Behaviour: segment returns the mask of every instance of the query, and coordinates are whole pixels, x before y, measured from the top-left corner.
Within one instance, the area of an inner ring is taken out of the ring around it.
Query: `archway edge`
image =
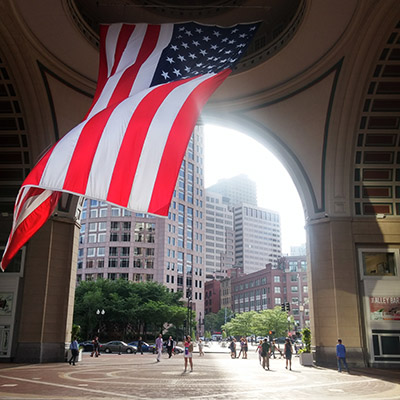
[[[226,127],[244,134],[255,140],[267,149],[279,160],[288,172],[294,183],[301,200],[305,216],[306,220],[310,210],[314,209],[313,191],[311,183],[300,161],[285,143],[273,132],[266,127],[247,117],[234,115],[228,112],[215,114],[208,109],[202,116],[202,123],[207,124]]]

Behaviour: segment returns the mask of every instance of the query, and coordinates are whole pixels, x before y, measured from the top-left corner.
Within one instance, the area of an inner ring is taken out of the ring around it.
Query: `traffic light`
[[[281,311],[284,312],[286,311],[285,306],[285,305],[283,302],[281,305]]]
[[[287,312],[290,312],[290,304],[291,303],[287,302],[285,304],[286,307],[285,308]]]

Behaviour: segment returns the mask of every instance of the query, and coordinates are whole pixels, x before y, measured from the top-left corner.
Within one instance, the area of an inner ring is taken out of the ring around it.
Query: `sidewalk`
[[[154,354],[134,355],[103,354],[97,358],[91,358],[89,353],[84,353],[82,362],[73,367],[66,363],[26,365],[0,364],[0,400],[57,400],[130,399],[134,400],[145,399],[208,399],[251,400],[255,399],[282,400],[338,400],[343,398],[369,400],[400,400],[400,371],[387,371],[367,369],[351,371],[351,374],[339,373],[335,370],[313,367],[301,367],[296,356],[293,361],[292,371],[285,370],[285,359],[271,359],[270,371],[263,370],[259,364],[257,354],[253,351],[248,352],[248,359],[231,359],[228,350],[225,354],[213,346],[204,357],[194,354],[194,369],[193,373],[183,371],[184,360],[182,355],[176,355],[170,359],[164,353],[161,362],[157,363]]]

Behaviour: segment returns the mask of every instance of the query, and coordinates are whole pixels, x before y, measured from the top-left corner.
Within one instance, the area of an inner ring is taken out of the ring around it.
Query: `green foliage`
[[[206,314],[204,319],[205,329],[207,331],[215,332],[219,332],[222,330],[222,326],[227,322],[231,320],[234,314],[233,314],[232,310],[228,309],[221,309],[216,313],[212,313]]]
[[[229,322],[221,327],[223,328],[229,336],[247,336],[251,335],[262,336],[266,336],[269,331],[274,331],[274,337],[286,336],[288,328],[287,312],[282,312],[279,306],[278,306],[273,309],[269,309],[258,312],[252,311],[239,314]],[[293,317],[290,318],[293,324]]]
[[[109,280],[85,281],[80,283],[76,289],[75,298],[74,322],[82,327],[82,337],[90,339],[99,331],[100,340],[117,339],[128,340],[138,336],[144,336],[148,331],[152,336],[161,331],[166,324],[182,325],[187,315],[187,311],[181,300],[181,293],[173,293],[168,291],[166,287],[156,282],[145,282],[135,283],[121,279],[113,281]],[[97,315],[96,310],[105,310],[104,315]]]
[[[71,341],[75,339],[73,338],[79,338],[79,335],[81,330],[81,326],[79,325],[73,324],[71,332]]]
[[[205,338],[210,339],[211,339],[212,335],[210,331],[205,331],[204,336]]]
[[[311,330],[307,327],[302,330],[302,340],[305,345],[304,349],[302,349],[302,352],[309,353],[311,352]]]

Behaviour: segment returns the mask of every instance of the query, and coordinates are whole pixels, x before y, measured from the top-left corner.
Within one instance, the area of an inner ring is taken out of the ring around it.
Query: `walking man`
[[[265,338],[262,344],[261,349],[262,365],[265,370],[266,366],[269,371],[269,364],[270,348],[270,344],[267,339],[268,338]]]
[[[348,366],[346,360],[346,349],[344,345],[342,344],[342,340],[340,339],[338,339],[338,343],[336,347],[337,364],[338,368],[338,372],[342,372],[342,363],[348,373],[349,371]]]
[[[173,336],[169,336],[169,339],[167,340],[166,347],[169,357],[170,358],[171,358],[174,347],[174,341],[172,337]]]
[[[70,345],[71,355],[70,359],[69,360],[69,364],[75,365],[76,360],[79,355],[79,346],[77,341],[76,338],[74,338]]]
[[[163,346],[163,342],[162,335],[161,332],[156,340],[156,344],[157,358],[157,362],[160,362],[162,353]]]
[[[139,337],[138,343],[137,346],[137,352],[140,352],[142,356],[143,354],[143,342],[142,337]]]

